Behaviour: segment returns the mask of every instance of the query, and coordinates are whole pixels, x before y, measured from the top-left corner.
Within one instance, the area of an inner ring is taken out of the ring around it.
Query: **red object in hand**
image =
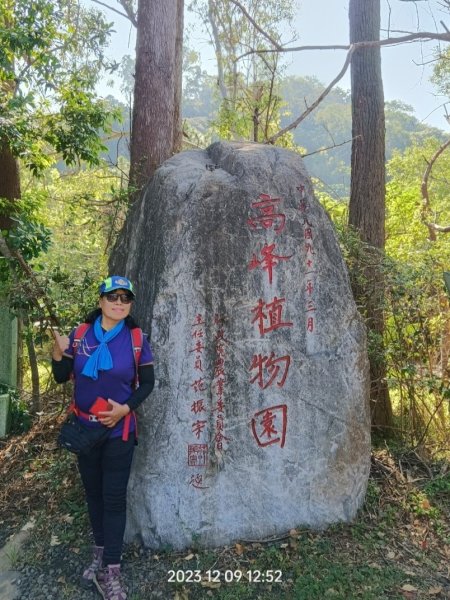
[[[112,405],[105,399],[101,397],[97,397],[94,403],[91,407],[89,412],[94,415],[98,417],[100,416],[99,413],[101,411],[108,411],[113,409]]]

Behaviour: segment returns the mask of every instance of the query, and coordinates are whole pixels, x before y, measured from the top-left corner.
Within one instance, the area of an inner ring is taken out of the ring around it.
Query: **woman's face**
[[[118,322],[127,317],[131,311],[132,302],[128,303],[122,302],[120,295],[126,294],[127,296],[131,296],[129,291],[123,289],[119,289],[100,297],[99,302],[99,306],[102,311],[102,316],[114,322]]]

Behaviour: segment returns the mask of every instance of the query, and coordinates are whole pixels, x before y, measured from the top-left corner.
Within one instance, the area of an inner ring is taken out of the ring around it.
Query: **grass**
[[[275,598],[282,600],[350,600],[354,599],[379,600],[441,598],[450,597],[450,476],[447,463],[425,464],[409,453],[397,456],[385,449],[373,451],[371,473],[364,506],[353,523],[336,525],[320,532],[296,528],[276,539],[252,543],[242,542],[212,550],[201,550],[197,539],[192,539],[192,547],[184,552],[175,552],[169,548],[157,552],[132,545],[125,547],[124,568],[127,581],[140,580],[140,585],[130,590],[129,600],[148,600],[156,590],[164,599],[187,600],[267,600]],[[36,522],[28,543],[14,560],[18,567],[22,564],[32,565],[48,575],[63,553],[83,565],[89,553],[89,528],[82,490],[72,457],[52,448],[50,439],[40,440],[38,445],[30,443],[27,448],[14,447],[17,454],[11,464],[10,448],[6,478],[6,486],[0,507],[7,526],[18,528],[17,511],[22,512],[26,521],[34,514]],[[64,580],[51,582],[61,590],[60,597],[79,600],[76,573],[70,573]],[[277,576],[281,572],[280,581],[256,581],[258,573]],[[186,582],[182,576],[189,571],[201,573],[198,582]],[[182,572],[181,581],[168,582],[170,570]],[[207,577],[207,571],[220,573],[217,581]]]
[[[13,570],[14,569],[20,564],[21,557],[20,554],[20,550],[17,546],[12,546],[5,554]]]

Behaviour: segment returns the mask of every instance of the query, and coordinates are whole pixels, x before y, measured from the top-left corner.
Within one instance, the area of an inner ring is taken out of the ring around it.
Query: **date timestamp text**
[[[245,570],[232,570],[228,569],[223,571],[217,570],[207,570],[205,571],[188,569],[184,570],[168,570],[168,582],[177,583],[199,583],[203,582],[214,583],[232,583],[246,580],[250,583],[278,583],[282,582],[282,570]]]

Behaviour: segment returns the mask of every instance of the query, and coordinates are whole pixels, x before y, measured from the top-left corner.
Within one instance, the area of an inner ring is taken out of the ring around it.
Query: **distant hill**
[[[350,179],[351,131],[351,102],[350,93],[335,87],[313,113],[308,116],[293,132],[295,142],[306,149],[308,154],[335,145],[336,147],[328,151],[305,157],[305,162],[311,175],[320,179],[337,196],[348,196]],[[412,107],[399,101],[386,102],[386,160],[390,159],[394,150],[403,150],[414,141],[432,137],[444,140],[444,131],[423,124],[416,118]],[[324,85],[313,77],[288,77],[282,83],[281,94],[286,104],[286,114],[282,118],[281,125],[285,127],[303,112],[323,91]],[[338,145],[348,141],[347,145]]]
[[[311,175],[321,180],[332,195],[339,197],[347,197],[349,193],[351,141],[351,101],[349,91],[336,87],[313,112],[292,132],[295,143],[306,149],[305,163]],[[187,135],[186,140],[189,145],[207,145],[211,140],[210,123],[217,115],[219,104],[214,78],[205,76],[194,90],[190,89],[189,97],[183,98],[182,110]],[[402,151],[414,141],[435,137],[443,140],[445,135],[442,130],[423,124],[416,118],[412,107],[400,101],[386,102],[386,160],[390,159],[394,150]],[[325,87],[317,78],[292,76],[283,79],[280,90],[284,102],[280,126],[285,127],[302,113],[320,94]],[[114,130],[124,133],[106,141],[108,149],[107,155],[112,162],[116,161],[119,154],[128,158],[128,141],[130,126],[129,109],[123,105],[123,123],[115,125]],[[111,96],[107,99],[115,105],[121,104]],[[335,147],[323,152],[316,151],[333,146]]]

